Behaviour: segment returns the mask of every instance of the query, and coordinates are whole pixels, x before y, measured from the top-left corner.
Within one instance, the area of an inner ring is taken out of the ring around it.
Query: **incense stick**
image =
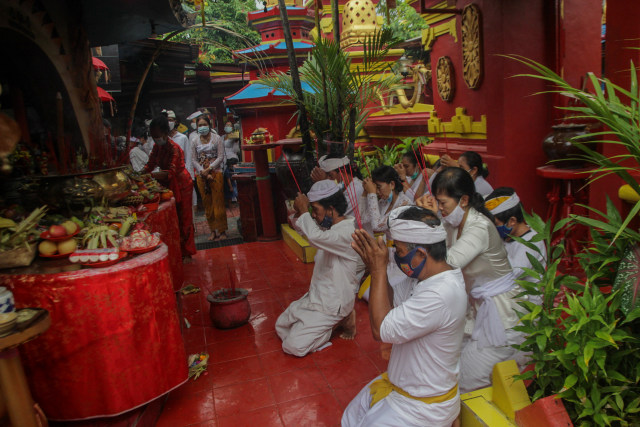
[[[302,193],[301,189],[298,183],[290,164],[286,155],[285,151],[283,149],[282,153],[288,166],[295,183],[298,189],[299,193]]]

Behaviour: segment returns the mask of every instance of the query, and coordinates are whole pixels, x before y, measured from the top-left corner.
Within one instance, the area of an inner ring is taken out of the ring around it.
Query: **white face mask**
[[[159,145],[161,146],[166,144],[167,143],[167,139],[165,138],[153,138],[154,142]]]
[[[461,207],[459,202],[455,209],[448,215],[442,218],[443,221],[454,227],[458,227],[462,221],[465,214],[465,210]]]
[[[169,129],[172,130],[173,130],[175,126],[175,122],[171,121],[169,121]]]

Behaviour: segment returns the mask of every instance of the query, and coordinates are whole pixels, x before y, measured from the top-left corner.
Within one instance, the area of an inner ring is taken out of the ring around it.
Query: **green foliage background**
[[[199,12],[196,21],[199,25],[176,36],[173,40],[188,43],[200,45],[203,53],[198,61],[206,66],[214,62],[221,63],[234,63],[231,53],[234,50],[241,49],[258,44],[261,39],[259,33],[250,27],[247,23],[247,13],[257,9],[255,0],[219,0],[205,2],[205,18],[208,24],[207,28],[202,28],[202,23]]]

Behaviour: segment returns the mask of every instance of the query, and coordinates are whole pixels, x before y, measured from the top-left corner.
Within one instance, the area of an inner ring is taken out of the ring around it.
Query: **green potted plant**
[[[640,209],[640,202],[635,204],[625,219],[608,198],[605,212],[587,206],[590,216],[574,215],[554,226],[535,215],[526,215],[527,222],[538,235],[533,239],[544,240],[547,246],[546,266],[531,257],[532,268],[525,271],[519,283],[526,294],[543,296],[542,306],[523,301],[522,325],[517,327],[529,337],[517,348],[531,354],[533,369],[522,374],[519,378],[532,380],[530,388],[533,401],[554,394],[562,398],[573,421],[582,425],[638,425],[640,421],[640,305],[636,303],[640,290],[639,251],[640,234],[628,225]],[[589,74],[592,92],[572,87],[549,68],[521,56],[511,56],[536,71],[525,76],[541,79],[551,84],[551,92],[572,98],[575,102],[564,108],[579,118],[596,121],[604,125],[605,131],[587,133],[571,140],[583,152],[576,157],[596,167],[588,182],[613,173],[638,192],[640,188],[633,175],[640,164],[640,94],[636,73],[632,72],[630,88],[626,89]],[[583,245],[578,257],[582,272],[579,277],[562,273],[558,267],[564,252],[563,243],[552,245],[551,236],[570,222],[587,226],[591,236]],[[594,148],[598,144],[618,144],[625,152],[614,157],[607,157]],[[535,245],[517,238],[521,242],[536,251]],[[629,102],[621,101],[620,95],[624,95]]]

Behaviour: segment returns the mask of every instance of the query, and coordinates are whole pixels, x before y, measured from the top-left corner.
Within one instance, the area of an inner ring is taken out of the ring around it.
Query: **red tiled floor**
[[[215,389],[214,395],[216,412],[219,416],[228,416],[236,414],[240,412],[248,412],[253,410],[271,406],[275,403],[269,383],[266,378],[245,382],[243,382]]]
[[[317,394],[330,392],[328,385],[318,368],[310,367],[285,372],[268,377],[270,383],[277,403],[290,401]]]
[[[296,369],[311,367],[315,367],[313,360],[309,357],[304,357],[300,358],[292,355],[286,354],[281,350],[259,354],[260,361],[265,372],[271,375]]]
[[[212,377],[213,387],[220,387],[246,381],[262,378],[266,376],[260,361],[257,356],[249,357],[210,365],[208,369]]]
[[[157,423],[157,427],[169,427],[186,426],[197,423],[210,420],[215,420],[214,399],[213,393],[210,389],[202,392],[187,394],[171,392]]]
[[[332,393],[324,393],[280,404],[279,405],[281,416],[286,427],[315,426],[313,427],[329,426],[334,427],[340,424],[340,420],[342,415],[342,409],[339,405],[335,397]]]
[[[184,317],[191,323],[191,328],[183,328],[183,336],[188,354],[207,350],[210,356],[208,370],[196,381],[191,380],[170,394],[158,422],[158,426],[185,427],[213,426],[254,427],[289,426],[338,426],[344,408],[363,386],[387,367],[379,355],[380,343],[373,340],[370,330],[367,303],[356,302],[357,334],[353,341],[342,340],[335,333],[330,347],[300,359],[282,352],[282,344],[274,329],[275,322],[288,304],[306,293],[314,264],[302,264],[282,241],[266,243],[259,242],[200,251],[194,257],[194,261],[185,272],[186,281],[200,287],[202,292],[181,297],[182,312],[179,317],[184,324]],[[248,298],[252,313],[248,324],[235,329],[221,330],[214,328],[209,319],[209,307],[206,296],[210,291],[230,286],[227,264],[234,270],[238,286],[251,290]]]
[[[272,406],[248,412],[243,412],[229,416],[220,416],[218,419],[218,427],[282,427],[283,425],[277,407],[274,405]]]

